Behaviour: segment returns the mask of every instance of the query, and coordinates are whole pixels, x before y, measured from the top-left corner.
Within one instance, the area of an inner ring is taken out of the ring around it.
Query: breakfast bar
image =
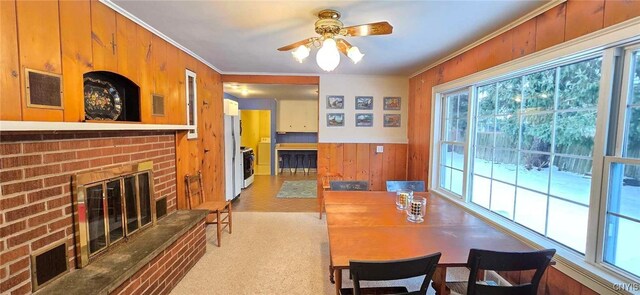
[[[317,143],[282,143],[280,144],[276,144],[275,151],[275,174],[278,175],[280,168],[280,158],[281,152],[286,151],[286,152],[295,151],[308,152],[317,151],[318,147]]]

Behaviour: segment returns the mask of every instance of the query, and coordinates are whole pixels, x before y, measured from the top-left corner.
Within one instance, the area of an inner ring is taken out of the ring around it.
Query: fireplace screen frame
[[[147,228],[154,226],[157,220],[157,216],[154,191],[153,162],[149,161],[123,166],[97,171],[87,172],[72,176],[74,207],[74,212],[76,236],[76,246],[77,266],[81,268],[86,266],[92,261],[116,245]],[[102,222],[104,229],[104,245],[92,253],[89,245],[91,241],[89,220],[90,214],[88,206],[89,200],[87,190],[101,185]],[[128,232],[125,180],[133,176],[135,180],[136,220],[138,226],[133,230]],[[144,224],[142,222],[143,213],[141,207],[142,200],[140,194],[140,178],[142,174],[147,174],[149,200],[148,204],[150,221]],[[109,210],[107,184],[118,181],[120,208],[116,210]],[[110,241],[110,215],[119,213],[122,236],[115,240]]]

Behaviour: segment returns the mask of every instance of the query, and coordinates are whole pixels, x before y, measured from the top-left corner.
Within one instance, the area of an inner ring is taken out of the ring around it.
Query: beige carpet
[[[233,234],[224,233],[222,239],[222,248],[215,247],[215,227],[210,225],[207,231],[207,251],[203,257],[174,289],[171,294],[195,295],[200,294],[335,294],[335,286],[330,283],[328,268],[329,261],[328,240],[325,219],[319,220],[315,212],[296,213],[246,212],[234,212],[234,223]],[[408,281],[410,291],[419,288],[420,279]],[[344,287],[352,285],[344,271]]]

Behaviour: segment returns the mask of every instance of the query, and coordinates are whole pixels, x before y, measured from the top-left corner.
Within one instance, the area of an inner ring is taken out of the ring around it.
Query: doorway
[[[241,124],[242,131],[241,140],[241,146],[252,150],[254,155],[253,164],[254,173],[256,176],[267,175],[271,175],[271,110],[240,110]]]
[[[223,85],[225,99],[237,101],[242,129],[241,138],[241,146],[242,150],[253,155],[253,182],[241,190],[240,197],[234,200],[234,209],[238,211],[260,211],[283,212],[317,211],[317,152],[318,130],[318,85],[269,84],[226,82]]]

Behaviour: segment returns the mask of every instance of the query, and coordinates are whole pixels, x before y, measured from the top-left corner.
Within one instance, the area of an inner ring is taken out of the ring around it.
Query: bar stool
[[[304,165],[305,155],[303,154],[296,154],[295,157],[295,168],[293,173],[296,174],[297,174],[297,170],[299,167],[299,163],[303,171],[304,174]]]
[[[315,153],[311,153],[307,155],[307,161],[305,161],[306,165],[305,166],[305,172],[308,176],[309,175],[312,168],[317,167],[317,154]]]
[[[282,174],[284,170],[284,164],[287,163],[290,174],[291,172],[291,165],[290,161],[291,159],[291,155],[286,153],[282,154],[279,158],[280,163],[280,167],[279,165],[280,170],[279,173]]]

